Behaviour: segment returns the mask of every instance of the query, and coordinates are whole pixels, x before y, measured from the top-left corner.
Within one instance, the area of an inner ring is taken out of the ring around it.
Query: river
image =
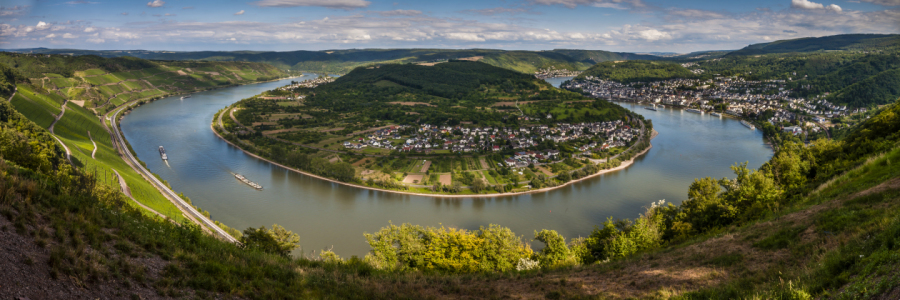
[[[757,168],[771,157],[773,151],[763,143],[762,132],[749,130],[734,119],[713,117],[674,109],[646,110],[640,105],[621,103],[624,107],[634,110],[652,120],[659,136],[652,141],[653,148],[627,169],[597,177],[544,193],[494,198],[454,199],[402,195],[348,187],[300,175],[251,157],[221,140],[212,133],[210,123],[215,112],[234,102],[303,78],[241,86],[192,94],[191,98],[168,97],[139,107],[122,120],[121,129],[137,154],[150,170],[169,182],[175,191],[190,197],[194,204],[211,213],[212,218],[237,229],[278,224],[300,235],[302,249],[305,253],[333,247],[336,253],[344,257],[365,255],[369,249],[363,236],[364,232],[374,232],[392,222],[474,229],[491,224],[507,226],[530,242],[535,230],[554,229],[568,238],[588,235],[593,227],[602,223],[607,217],[634,218],[653,201],[664,199],[678,204],[685,199],[688,186],[694,179],[709,176],[716,178],[734,177],[729,167],[734,163],[749,161],[750,168]],[[239,173],[265,187],[264,191],[258,191],[236,180],[229,172]],[[168,156],[168,165],[160,159],[157,147],[165,146]]]

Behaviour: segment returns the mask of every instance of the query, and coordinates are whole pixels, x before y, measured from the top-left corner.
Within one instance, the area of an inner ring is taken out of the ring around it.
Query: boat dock
[[[245,178],[244,176],[236,173],[231,173],[233,174],[235,178],[252,187],[258,190],[262,190],[263,188],[262,186]]]

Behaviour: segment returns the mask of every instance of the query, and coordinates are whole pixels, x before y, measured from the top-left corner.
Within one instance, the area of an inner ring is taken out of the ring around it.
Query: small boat
[[[658,110],[654,107],[643,107],[648,110],[656,111]]]
[[[721,117],[722,115],[716,112],[710,112],[710,115],[714,116]]]
[[[189,94],[184,96],[183,97],[182,95],[181,100],[184,100],[186,98],[191,98],[191,95]]]
[[[687,108],[689,109],[685,109],[685,111],[697,113],[703,114],[703,111],[691,108]]]
[[[236,173],[232,173],[235,177],[237,179],[254,188],[258,190],[262,190],[263,188],[262,186],[245,178],[244,176]]]
[[[163,146],[159,146],[159,152],[163,160],[167,160],[167,155],[165,149],[164,150]]]
[[[751,130],[755,130],[756,129],[754,125],[744,120],[741,120],[741,124],[742,124],[747,127],[751,129]]]

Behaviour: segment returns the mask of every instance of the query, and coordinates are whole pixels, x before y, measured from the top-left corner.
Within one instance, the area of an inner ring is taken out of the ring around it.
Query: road
[[[148,170],[142,165],[126,146],[125,140],[120,131],[116,119],[117,115],[131,104],[131,103],[118,107],[106,115],[110,117],[112,136],[115,141],[121,147],[118,147],[124,158],[130,163],[133,168],[153,184],[183,212],[197,223],[201,224],[214,232],[220,237],[227,241],[234,243],[239,243],[239,241],[196,210],[193,206],[187,203],[173,191],[159,180]]]

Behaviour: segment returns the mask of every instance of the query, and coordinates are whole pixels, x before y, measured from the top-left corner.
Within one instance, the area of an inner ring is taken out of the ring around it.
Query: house
[[[789,126],[783,128],[783,131],[788,132],[790,132],[795,135],[803,133],[803,131],[801,127],[799,126]]]

